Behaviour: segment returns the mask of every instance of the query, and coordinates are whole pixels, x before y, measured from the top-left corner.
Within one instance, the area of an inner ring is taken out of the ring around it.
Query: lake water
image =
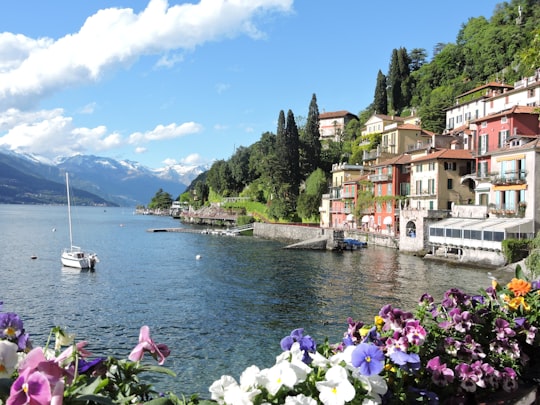
[[[149,228],[182,226],[170,217],[134,215],[130,208],[114,208],[72,207],[74,244],[96,251],[101,259],[94,272],[65,269],[60,264],[60,251],[69,244],[67,207],[0,205],[0,301],[4,302],[3,311],[19,313],[35,345],[44,345],[51,327],[59,326],[89,342],[89,349],[96,355],[112,355],[125,358],[137,343],[140,326],[149,325],[153,340],[169,345],[172,353],[164,365],[177,372],[177,377],[155,381],[157,388],[187,394],[197,392],[207,398],[209,385],[225,373],[237,378],[246,367],[255,364],[262,368],[271,366],[280,350],[278,341],[299,326],[321,343],[327,335],[331,342],[338,342],[346,328],[347,316],[370,322],[384,304],[389,303],[411,311],[422,293],[428,292],[439,300],[448,288],[457,287],[473,293],[489,285],[488,270],[462,268],[438,262],[427,261],[390,249],[371,246],[360,251],[339,253],[320,251],[283,250],[283,243],[245,236],[231,237],[189,233],[149,233]],[[493,275],[505,278],[509,274],[492,271]]]

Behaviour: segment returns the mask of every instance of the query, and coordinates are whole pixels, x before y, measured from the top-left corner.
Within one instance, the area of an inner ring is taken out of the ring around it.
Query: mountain
[[[67,158],[58,158],[54,163],[36,155],[27,155],[0,150],[0,203],[53,204],[66,202],[64,172],[70,172],[70,185],[75,189],[80,189],[74,193],[78,197],[87,196],[86,204],[130,206],[147,205],[159,189],[168,192],[175,198],[184,191],[194,178],[208,168],[198,166],[189,166],[174,165],[154,170],[145,167],[136,162],[115,160],[110,158],[88,155],[79,155]]]

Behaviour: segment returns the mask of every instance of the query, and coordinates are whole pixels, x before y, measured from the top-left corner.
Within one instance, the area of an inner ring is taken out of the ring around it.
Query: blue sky
[[[174,0],[103,0],[81,1],[57,0],[19,0],[2,3],[0,11],[0,147],[52,158],[79,153],[133,160],[151,168],[158,168],[170,164],[207,164],[217,159],[229,159],[237,146],[250,146],[266,131],[275,132],[279,110],[293,110],[299,124],[306,117],[312,94],[316,94],[320,112],[344,110],[357,114],[372,102],[378,69],[387,74],[392,49],[397,48],[425,48],[430,59],[435,43],[454,42],[460,27],[472,17],[490,17],[499,1],[485,0],[441,2],[431,0],[371,2],[356,0],[206,0],[189,2]]]

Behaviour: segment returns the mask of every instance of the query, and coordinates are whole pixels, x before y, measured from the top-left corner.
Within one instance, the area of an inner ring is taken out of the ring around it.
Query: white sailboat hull
[[[88,254],[79,249],[72,247],[72,249],[67,249],[62,252],[61,259],[62,265],[66,267],[76,268],[81,269],[93,269],[95,265],[98,260],[96,255],[92,254]]]

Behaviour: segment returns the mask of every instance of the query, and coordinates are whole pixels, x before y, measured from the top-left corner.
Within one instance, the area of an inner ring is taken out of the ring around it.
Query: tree
[[[243,188],[253,181],[255,177],[252,174],[249,163],[250,162],[251,148],[240,146],[231,157],[228,162],[230,168],[231,176],[234,182],[234,191],[237,193],[241,192]]]
[[[404,107],[408,105],[411,99],[411,92],[409,84],[410,68],[410,62],[409,57],[405,48],[393,49],[389,70],[388,79],[388,85],[390,88],[390,100],[392,109],[396,115],[400,114]]]
[[[427,59],[427,51],[423,48],[415,48],[410,51],[409,55],[410,65],[410,69],[411,73],[419,69],[426,63]]]
[[[309,107],[307,122],[300,138],[300,158],[301,174],[302,178],[307,177],[312,172],[320,166],[321,145],[319,127],[319,111],[315,94],[313,94]]]
[[[313,218],[318,220],[320,203],[323,195],[327,190],[328,187],[325,173],[322,169],[318,168],[307,177],[305,188],[298,198],[297,212],[300,217],[306,219]]]
[[[287,116],[286,124],[283,126],[284,114],[283,110],[279,113],[278,126],[278,133],[276,137],[276,165],[274,169],[276,174],[274,188],[276,191],[276,198],[282,202],[279,212],[285,212],[285,218],[296,211],[296,201],[298,196],[301,177],[300,173],[299,156],[299,136],[293,113],[289,110]]]
[[[373,106],[376,112],[377,113],[386,115],[388,112],[388,101],[387,86],[386,77],[380,69],[378,72],[376,84],[374,97]]]
[[[170,193],[165,192],[160,188],[152,199],[148,206],[149,209],[168,209],[171,207],[173,199]]]
[[[234,182],[230,168],[228,162],[224,160],[219,160],[214,162],[210,169],[208,173],[207,179],[207,183],[210,188],[215,192],[221,195],[228,195],[234,187]]]

